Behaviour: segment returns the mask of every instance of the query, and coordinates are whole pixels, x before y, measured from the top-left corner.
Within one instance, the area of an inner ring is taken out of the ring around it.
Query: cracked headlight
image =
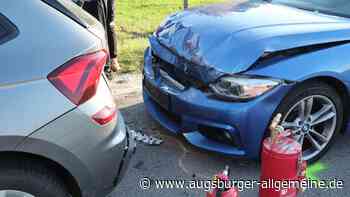
[[[222,99],[235,100],[245,100],[254,98],[259,96],[272,89],[282,83],[282,81],[273,79],[265,78],[254,77],[244,76],[225,76],[221,78],[215,83],[210,85],[210,87],[216,96]]]

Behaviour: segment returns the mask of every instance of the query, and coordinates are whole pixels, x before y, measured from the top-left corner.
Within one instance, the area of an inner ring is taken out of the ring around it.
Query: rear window
[[[88,24],[93,24],[95,22],[95,18],[82,9],[82,7],[78,6],[77,3],[76,3],[71,0],[56,0],[59,2],[63,5],[71,12],[76,16]]]
[[[8,20],[5,16],[0,13],[0,45],[11,40],[17,36],[18,35],[18,31],[15,25]]]
[[[95,23],[95,19],[90,15],[84,11],[84,10],[71,0],[41,0],[57,10],[69,17],[80,24],[85,27],[87,27],[90,25]]]

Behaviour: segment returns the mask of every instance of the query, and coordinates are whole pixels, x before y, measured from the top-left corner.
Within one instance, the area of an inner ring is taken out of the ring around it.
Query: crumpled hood
[[[150,39],[152,49],[156,55],[169,62],[178,66],[182,66],[185,71],[192,70],[192,72],[200,75],[201,80],[208,82],[215,80],[220,76],[226,73],[239,73],[247,70],[266,52],[274,52],[304,46],[346,40],[350,40],[350,20],[343,18],[316,13],[276,4],[266,3],[262,2],[258,3],[234,1],[230,3],[218,4],[193,9],[177,13],[168,17]],[[184,66],[179,64],[179,59],[185,59],[188,64]],[[170,54],[177,55],[175,57]]]

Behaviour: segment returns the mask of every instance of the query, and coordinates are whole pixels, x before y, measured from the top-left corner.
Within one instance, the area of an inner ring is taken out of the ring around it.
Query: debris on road
[[[155,136],[151,136],[146,134],[141,130],[137,130],[137,131],[134,130],[130,131],[134,134],[135,138],[136,141],[141,142],[148,145],[159,145],[163,143],[164,141],[162,139],[154,137]]]

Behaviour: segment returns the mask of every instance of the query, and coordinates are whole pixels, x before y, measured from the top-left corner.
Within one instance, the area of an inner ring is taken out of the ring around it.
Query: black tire
[[[58,175],[53,171],[56,170],[52,167],[38,162],[23,161],[13,160],[8,161],[5,157],[0,164],[0,191],[8,190],[12,190],[24,192],[30,194],[35,197],[71,197],[65,185]]]
[[[328,143],[321,152],[320,152],[315,156],[307,160],[308,163],[312,163],[320,159],[329,149],[334,142],[335,136],[339,133],[342,128],[343,124],[344,116],[343,104],[340,96],[333,87],[324,82],[318,81],[313,81],[311,82],[306,82],[300,85],[290,92],[284,99],[281,103],[277,110],[275,114],[281,113],[284,119],[286,114],[292,107],[300,101],[311,96],[318,95],[324,96],[331,100],[335,106],[337,118],[336,119],[336,124],[334,132],[331,138]]]

